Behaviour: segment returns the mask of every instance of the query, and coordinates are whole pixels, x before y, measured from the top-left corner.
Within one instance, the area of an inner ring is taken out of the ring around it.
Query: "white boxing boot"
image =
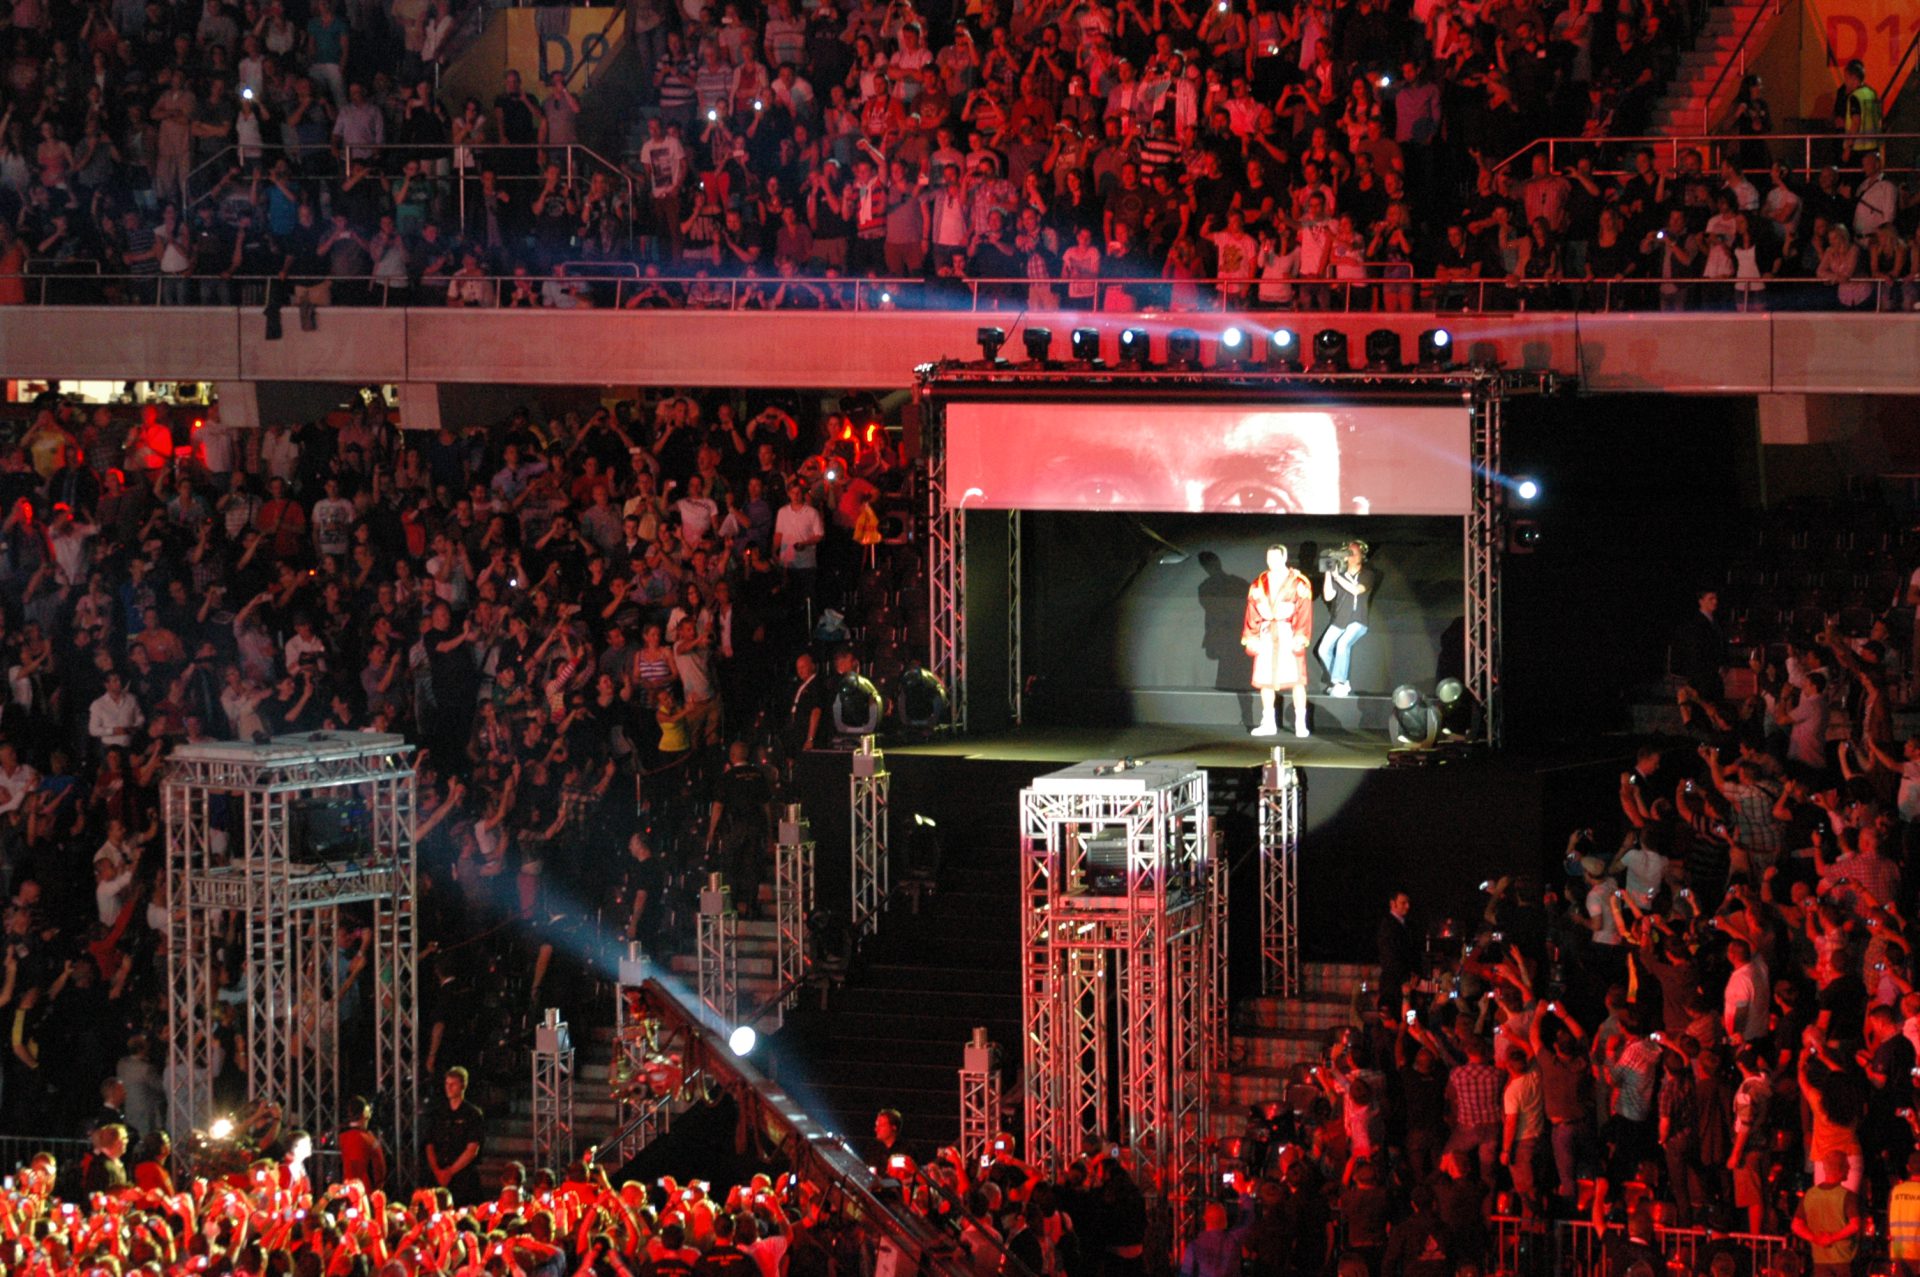
[[[1278,734],[1274,707],[1266,704],[1263,708],[1262,721],[1252,730],[1251,735],[1255,737],[1270,737]]]

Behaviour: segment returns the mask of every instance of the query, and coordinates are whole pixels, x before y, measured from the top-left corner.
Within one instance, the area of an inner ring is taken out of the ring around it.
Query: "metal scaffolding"
[[[959,1072],[960,1127],[957,1149],[966,1165],[972,1166],[988,1154],[991,1141],[998,1134],[1002,1093],[1001,1078],[996,1061],[997,1047],[988,1039],[985,1027],[977,1027],[963,1052],[963,1065]]]
[[[319,1131],[337,1125],[343,1094],[343,1064],[371,1055],[372,1082],[397,1164],[408,1177],[415,1170],[419,1035],[416,956],[413,748],[397,735],[314,733],[278,737],[266,743],[211,742],[180,746],[172,753],[163,787],[169,896],[167,1069],[171,1128],[177,1142],[210,1121],[221,992],[245,991],[244,1036],[248,1096],[280,1105],[290,1120]],[[365,1027],[372,1038],[342,1039]]]
[[[547,1008],[542,1023],[536,1027],[532,1064],[532,1089],[531,1120],[535,1165],[560,1168],[572,1162],[574,1154],[574,1072],[575,1054],[567,1024],[561,1020],[558,1008]]]
[[[1203,846],[1205,861],[1203,869],[1208,886],[1207,953],[1202,967],[1209,977],[1204,984],[1203,1022],[1206,1027],[1211,1060],[1225,1062],[1230,1056],[1230,1002],[1228,987],[1230,865],[1225,854],[1225,837],[1209,820]]]
[[[1086,762],[1039,778],[1020,797],[1024,901],[1024,1099],[1029,1160],[1053,1174],[1078,1157],[1086,1134],[1117,1138],[1134,1150],[1141,1184],[1161,1184],[1183,1220],[1201,1199],[1207,1075],[1215,1056],[1206,1018],[1223,953],[1213,941],[1214,893],[1222,887],[1206,853],[1207,783],[1204,771],[1171,762]]]
[[[1469,396],[1469,427],[1472,497],[1464,528],[1465,587],[1464,632],[1464,679],[1465,687],[1484,709],[1483,740],[1497,749],[1502,742],[1501,633],[1501,569],[1504,556],[1505,516],[1502,429],[1504,383],[1498,378],[1476,380]]]
[[[889,897],[889,804],[890,778],[882,752],[875,747],[871,736],[866,736],[853,755],[850,783],[851,823],[851,921],[855,935],[862,936],[877,927],[879,916]]]
[[[927,477],[927,531],[929,607],[929,668],[949,691],[952,729],[964,732],[967,726],[965,603],[966,514],[961,507],[964,499],[948,500],[945,437],[937,406],[929,405],[924,417],[924,454]]]
[[[700,892],[697,934],[697,986],[700,999],[716,1018],[728,1026],[737,1025],[739,1016],[738,945],[738,919],[732,905],[730,889],[718,872],[709,875],[708,886]]]
[[[788,991],[784,1006],[792,1006],[798,997],[798,983],[805,974],[808,951],[807,920],[814,906],[815,884],[814,872],[815,844],[811,837],[810,825],[799,804],[787,805],[776,829],[774,902],[777,934],[776,987]]]
[[[1260,886],[1261,986],[1263,994],[1294,997],[1302,990],[1298,929],[1298,857],[1301,828],[1301,788],[1296,768],[1287,760],[1284,748],[1276,747],[1263,771],[1259,797],[1259,854]]]

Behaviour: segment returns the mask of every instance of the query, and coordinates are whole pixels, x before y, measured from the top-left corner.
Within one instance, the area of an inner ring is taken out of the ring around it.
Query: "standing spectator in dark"
[[[1411,911],[1411,897],[1402,890],[1391,897],[1388,914],[1381,921],[1377,930],[1377,950],[1380,967],[1379,1005],[1395,1015],[1400,1011],[1403,989],[1416,974],[1420,959],[1419,947],[1412,934],[1408,919]]]
[[[789,753],[793,754],[816,747],[831,699],[831,690],[826,679],[820,676],[816,659],[812,653],[803,651],[795,659],[796,683],[788,702],[785,737]]]
[[[887,1108],[881,1110],[875,1115],[873,1137],[866,1150],[866,1162],[871,1167],[883,1170],[892,1156],[906,1152],[902,1136],[902,1119],[898,1109]]]
[[[753,761],[748,742],[736,739],[729,745],[728,764],[720,777],[710,809],[707,842],[709,850],[717,853],[728,882],[733,886],[734,905],[744,918],[759,916],[759,890],[767,875],[767,851],[770,838],[774,793],[768,775]]]
[[[1728,664],[1728,645],[1726,637],[1716,618],[1720,595],[1714,589],[1701,589],[1697,595],[1697,611],[1689,615],[1677,629],[1672,642],[1672,670],[1708,701],[1718,701],[1722,695],[1722,672]]]
[[[646,836],[636,831],[628,840],[626,859],[622,867],[620,897],[626,908],[626,934],[628,939],[640,942],[649,954],[657,951],[661,920],[664,915],[665,873]]]
[[[469,1074],[465,1068],[457,1066],[448,1070],[444,1079],[444,1102],[433,1105],[426,1115],[426,1146],[428,1167],[436,1184],[447,1189],[457,1205],[476,1204],[483,1194],[477,1164],[485,1136],[485,1116],[478,1107],[466,1101]]]
[[[122,1125],[110,1123],[100,1127],[92,1133],[90,1150],[81,1161],[80,1185],[83,1195],[116,1194],[133,1186],[128,1175],[122,1160],[128,1150],[128,1130]]]
[[[489,153],[482,153],[482,164],[502,176],[510,177],[530,175],[536,171],[538,155],[534,149],[544,138],[546,119],[538,99],[524,90],[519,71],[510,70],[505,73],[502,92],[494,100],[493,113],[497,137],[508,149],[491,153],[492,163],[488,165]]]
[[[733,1214],[722,1211],[715,1214],[713,1221],[713,1243],[693,1268],[694,1277],[752,1277],[759,1271],[755,1262],[735,1241],[736,1224],[740,1222]]]
[[[1413,1189],[1409,1199],[1413,1212],[1392,1230],[1381,1268],[1382,1277],[1448,1277],[1452,1272],[1452,1254],[1447,1234],[1436,1213],[1434,1189],[1421,1184]]]

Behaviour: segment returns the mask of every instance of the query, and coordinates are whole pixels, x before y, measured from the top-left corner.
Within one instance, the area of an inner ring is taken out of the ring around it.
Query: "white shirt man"
[[[0,745],[0,816],[18,810],[39,783],[39,775],[35,769],[21,760],[12,744]]]
[[[1662,884],[1670,859],[1641,845],[1623,853],[1618,862],[1626,875],[1625,890],[1642,909],[1651,908],[1654,895]]]
[[[126,746],[132,744],[132,733],[144,723],[144,713],[136,699],[126,691],[122,677],[117,672],[108,675],[105,692],[91,703],[89,715],[89,732],[103,747]]]
[[[790,503],[779,511],[775,519],[774,546],[779,562],[788,569],[806,571],[817,567],[817,545],[824,537],[824,523],[818,510],[804,499],[804,490],[795,487]]]
[[[1735,940],[1729,944],[1728,953],[1735,967],[1726,984],[1723,999],[1723,1024],[1729,1037],[1751,1042],[1766,1037],[1768,1030],[1771,1001],[1769,976],[1764,966],[1753,954],[1745,941]]]

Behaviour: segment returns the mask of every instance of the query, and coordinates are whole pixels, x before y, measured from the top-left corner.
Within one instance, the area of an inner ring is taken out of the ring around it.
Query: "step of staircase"
[[[1712,8],[1689,50],[1683,52],[1676,73],[1650,112],[1650,126],[1655,133],[1693,133],[1716,124],[1708,108],[1717,106],[1723,111],[1737,88],[1736,78],[1728,69],[1730,61],[1744,50],[1749,62],[1764,49],[1772,24],[1778,20],[1777,0],[1743,0],[1737,3]],[[1716,103],[1709,100],[1717,85],[1721,99]]]

